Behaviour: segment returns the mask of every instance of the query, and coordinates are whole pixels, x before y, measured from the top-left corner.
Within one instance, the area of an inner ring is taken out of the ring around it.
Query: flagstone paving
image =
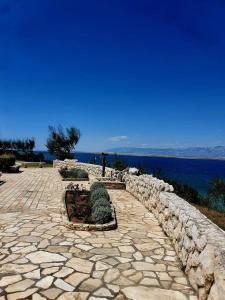
[[[180,263],[169,240],[162,231],[153,215],[139,202],[126,191],[111,191],[110,195],[116,208],[118,227],[115,231],[95,232],[72,231],[62,225],[59,210],[60,199],[64,188],[68,183],[62,181],[56,169],[24,169],[22,174],[4,174],[3,179],[8,181],[0,187],[0,300],[29,299],[37,300],[46,299],[68,300],[72,299],[83,300],[112,299],[121,300],[128,299],[143,300],[147,299],[156,300],[198,300],[181,268]]]

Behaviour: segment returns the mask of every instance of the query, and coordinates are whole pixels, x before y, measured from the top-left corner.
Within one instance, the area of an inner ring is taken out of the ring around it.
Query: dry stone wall
[[[76,160],[72,159],[65,159],[64,161],[58,160],[54,160],[53,163],[53,167],[57,168],[61,168],[66,167],[69,169],[74,168],[79,168],[83,169],[89,173],[91,175],[92,175],[96,177],[101,177],[102,175],[102,166],[98,165],[89,164],[85,163],[82,163]],[[110,168],[106,168],[106,176],[109,177],[111,176],[111,172],[115,171],[114,170]]]
[[[198,292],[200,300],[225,300],[225,233],[185,200],[173,193],[173,187],[165,182],[150,175],[135,176],[126,174],[123,178],[126,184],[126,189],[140,201],[147,208],[155,215],[163,229],[172,241],[175,249],[183,265],[183,267],[194,289]],[[65,160],[64,162],[58,161],[53,162],[55,167],[77,167],[85,169],[88,173],[97,177],[101,176],[101,166],[81,163],[69,160]],[[110,176],[113,169],[107,168],[106,172],[106,176]]]
[[[127,190],[137,198],[146,207],[155,215],[166,234],[169,236],[182,263],[185,271],[193,287],[198,293],[200,300],[225,300],[225,233],[185,200],[173,193],[173,187],[164,182],[149,175],[137,176],[125,175],[124,179],[125,181]]]

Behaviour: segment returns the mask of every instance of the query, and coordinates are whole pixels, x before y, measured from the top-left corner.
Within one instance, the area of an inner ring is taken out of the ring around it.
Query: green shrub
[[[88,179],[88,175],[87,171],[86,171],[82,169],[77,169],[77,178],[83,178]]]
[[[104,224],[110,222],[112,219],[112,213],[111,208],[102,206],[96,206],[96,207],[92,212],[91,217],[91,221],[95,224]]]
[[[100,206],[104,207],[108,207],[110,208],[111,206],[109,200],[105,198],[100,198],[96,200],[93,204],[92,210],[94,211],[96,208],[96,207],[100,207]]]
[[[127,161],[126,161],[122,159],[116,154],[115,153],[114,158],[112,162],[112,168],[118,170],[118,171],[122,171],[128,167],[128,165]]]
[[[225,183],[223,179],[224,178],[215,178],[211,183],[208,192],[208,196],[207,194],[206,200],[207,206],[220,212],[225,212]]]
[[[91,193],[90,202],[92,206],[93,206],[95,202],[96,201],[101,198],[104,198],[108,200],[108,202],[110,198],[108,193],[106,189],[104,188],[100,188],[95,190]]]
[[[162,179],[174,187],[174,193],[176,193],[179,197],[183,198],[187,201],[191,203],[197,204],[201,204],[201,198],[197,190],[196,190],[190,186],[176,181],[174,180],[170,180],[166,178]]]
[[[105,189],[105,185],[101,182],[95,182],[91,185],[90,190],[91,193],[96,190],[102,188],[100,189]]]
[[[77,168],[73,168],[75,169],[68,169],[70,170],[64,169],[63,168],[60,172],[61,175],[65,178],[75,178],[80,179],[85,178],[83,179],[88,179],[88,173],[84,170]]]
[[[5,171],[5,172],[9,171],[10,166],[13,166],[15,163],[15,156],[10,154],[2,154],[4,155],[0,155],[0,171]]]

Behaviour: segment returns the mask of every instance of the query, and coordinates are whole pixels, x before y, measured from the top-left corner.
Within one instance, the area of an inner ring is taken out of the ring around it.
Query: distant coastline
[[[105,152],[108,154],[112,155],[116,154],[122,156],[132,156],[145,157],[162,158],[169,158],[182,159],[199,160],[216,160],[225,161],[225,157],[202,157],[192,156],[194,157],[187,156],[163,155],[146,154],[138,153],[129,153],[109,152]],[[100,153],[95,153],[98,154],[102,154]]]
[[[216,160],[225,161],[225,146],[203,147],[195,147],[177,148],[152,148],[130,147],[121,147],[108,149],[108,153],[118,153],[121,155],[126,155],[143,156],[148,157],[169,158],[184,159],[207,160]]]
[[[103,152],[109,155],[116,155],[114,154],[121,156],[141,157],[158,158],[168,158],[179,159],[198,160],[208,160],[225,161],[225,157],[208,157],[190,156],[186,156],[170,155],[166,155],[158,154],[160,155],[154,154],[135,153],[115,152],[105,151]],[[85,154],[100,155],[103,153],[101,152],[95,152],[79,151],[75,151],[74,153],[76,156],[76,153]],[[37,150],[34,152],[41,152],[45,153],[49,151],[43,150]]]

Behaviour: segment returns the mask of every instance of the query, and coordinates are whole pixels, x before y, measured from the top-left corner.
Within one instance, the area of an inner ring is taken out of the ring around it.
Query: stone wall
[[[165,182],[150,175],[135,176],[131,175],[124,175],[124,179],[127,191],[133,195],[148,209],[155,215],[166,234],[169,236],[179,257],[194,289],[198,291],[200,300],[225,300],[225,232],[223,231],[187,202],[173,193],[173,187]],[[101,176],[101,166],[87,164],[67,160],[63,162],[57,161],[53,162],[55,167],[62,167],[62,166],[83,168],[91,174],[98,177]],[[112,169],[107,167],[106,176],[110,176]]]
[[[155,215],[166,234],[169,236],[182,263],[185,271],[189,278],[190,282],[194,289],[198,291],[200,300],[225,300],[225,233],[185,200],[173,193],[173,187],[164,182],[149,175],[137,176],[125,175],[124,179],[125,181],[127,190],[137,198],[146,207]]]
[[[78,162],[77,160],[71,159],[65,159],[64,161],[58,160],[54,160],[53,163],[53,167],[58,168],[67,167],[68,169],[73,168],[80,168],[85,170],[91,175],[97,177],[101,177],[102,175],[102,166]],[[115,171],[114,170],[110,168],[106,168],[106,176],[109,177],[111,176],[111,172]]]

